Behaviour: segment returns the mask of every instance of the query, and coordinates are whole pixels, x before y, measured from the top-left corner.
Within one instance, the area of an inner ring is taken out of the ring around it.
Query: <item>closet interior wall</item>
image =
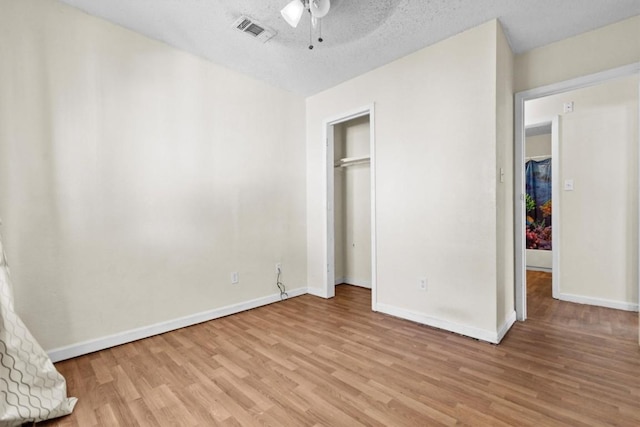
[[[335,224],[335,284],[343,283],[370,288],[371,284],[371,191],[369,153],[370,140],[369,117],[364,116],[334,126],[334,161],[336,166],[334,170]]]

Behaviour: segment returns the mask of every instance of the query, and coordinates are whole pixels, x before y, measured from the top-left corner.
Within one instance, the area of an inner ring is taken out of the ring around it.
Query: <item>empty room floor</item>
[[[69,395],[80,398],[73,415],[37,425],[46,426],[266,426],[374,426],[493,425],[541,426],[640,425],[640,348],[638,344],[638,314],[551,300],[549,273],[528,273],[529,320],[516,323],[499,346],[370,311],[371,291],[346,285],[337,286],[335,299],[327,300],[308,295],[58,363],[57,367],[68,380]]]

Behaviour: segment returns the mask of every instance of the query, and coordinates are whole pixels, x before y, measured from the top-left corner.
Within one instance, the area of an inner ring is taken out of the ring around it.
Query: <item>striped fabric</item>
[[[6,427],[19,426],[27,422],[37,422],[70,414],[77,402],[77,398],[67,398],[65,379],[56,370],[48,356],[35,340],[14,310],[13,297],[8,268],[0,239],[0,426]]]

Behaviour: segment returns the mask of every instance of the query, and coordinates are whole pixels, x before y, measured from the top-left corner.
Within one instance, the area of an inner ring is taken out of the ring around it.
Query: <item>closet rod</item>
[[[343,158],[339,160],[334,164],[334,167],[347,167],[353,165],[367,163],[371,162],[370,161],[370,156],[365,156],[361,157]]]

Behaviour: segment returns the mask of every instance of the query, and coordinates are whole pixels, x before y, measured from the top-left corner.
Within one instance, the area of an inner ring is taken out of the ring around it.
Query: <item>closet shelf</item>
[[[343,158],[335,162],[334,166],[337,167],[347,167],[352,165],[368,163],[370,162],[370,156],[363,156],[361,157],[357,157]]]
[[[553,157],[550,155],[542,155],[540,156],[525,157],[525,161],[534,160],[534,161],[538,161],[550,159]]]

